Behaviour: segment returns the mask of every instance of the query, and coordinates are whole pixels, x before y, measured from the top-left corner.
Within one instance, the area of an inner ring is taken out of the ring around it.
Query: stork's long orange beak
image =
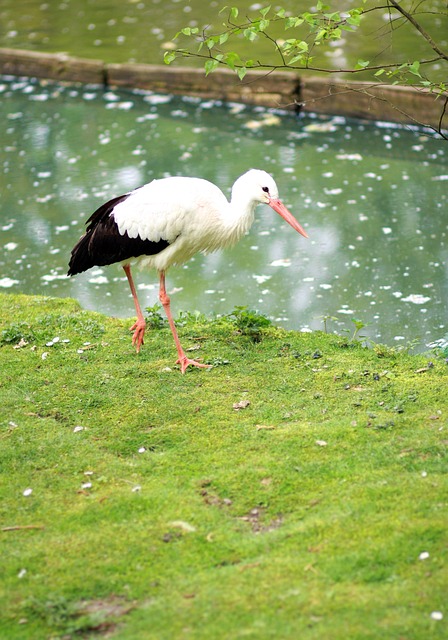
[[[268,203],[270,207],[280,215],[289,225],[303,236],[308,238],[308,234],[306,232],[303,228],[286,207],[279,199],[276,200],[271,198]]]

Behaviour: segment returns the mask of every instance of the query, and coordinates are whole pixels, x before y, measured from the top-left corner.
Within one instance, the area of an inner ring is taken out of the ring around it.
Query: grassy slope
[[[298,333],[268,328],[258,344],[237,333],[228,321],[189,323],[179,330],[185,346],[200,344],[204,360],[218,363],[211,371],[189,369],[183,377],[173,365],[175,354],[169,330],[150,331],[139,357],[132,349],[127,322],[83,311],[75,301],[6,295],[0,297],[0,329],[10,341],[0,348],[1,466],[1,527],[34,525],[41,528],[0,531],[2,570],[0,636],[11,640],[67,637],[79,629],[87,637],[107,632],[119,640],[190,638],[374,639],[381,638],[431,639],[445,637],[447,612],[443,621],[431,620],[431,611],[443,611],[446,603],[446,486],[444,482],[448,397],[448,366],[440,358],[428,370],[426,357],[387,353],[385,357],[331,335]],[[19,335],[30,341],[21,349],[12,348]],[[246,399],[251,404],[237,411],[233,404]],[[53,346],[44,345],[57,335],[62,340]],[[418,558],[425,550],[431,555],[425,561]],[[79,353],[86,340],[93,344]]]

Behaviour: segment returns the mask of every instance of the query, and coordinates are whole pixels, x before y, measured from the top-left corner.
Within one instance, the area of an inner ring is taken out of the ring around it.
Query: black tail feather
[[[122,236],[119,231],[113,215],[113,211],[116,205],[128,198],[130,193],[113,199],[103,205],[93,213],[87,222],[87,230],[72,250],[69,265],[68,275],[72,276],[85,271],[94,266],[104,266],[144,255],[155,255],[171,244],[166,240],[162,239],[158,241],[144,240],[139,237],[131,239],[126,232]]]

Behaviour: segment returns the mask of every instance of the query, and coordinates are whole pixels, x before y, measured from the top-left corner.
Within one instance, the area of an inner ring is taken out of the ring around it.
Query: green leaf
[[[227,41],[229,37],[229,33],[227,32],[223,32],[225,33],[220,34],[219,39],[219,44],[223,44]]]
[[[290,28],[294,28],[299,26],[304,22],[304,18],[296,17],[292,16],[294,17],[289,17],[286,19],[285,26],[285,30]]]
[[[238,17],[239,11],[237,7],[232,7],[230,11],[230,14],[231,18],[236,19]]]
[[[231,69],[235,71],[235,69],[236,65],[241,63],[241,61],[240,57],[237,52],[231,51],[233,52],[228,52],[224,57],[225,64]]]
[[[410,73],[411,73],[421,78],[422,77],[420,73],[419,72],[420,62],[418,61],[414,61],[408,68]]]
[[[246,67],[241,67],[236,70],[238,76],[240,80],[244,80],[243,79],[247,73],[247,71]]]
[[[331,31],[331,38],[336,40],[341,38],[342,33],[340,28],[336,28]]]
[[[181,29],[180,33],[181,33],[184,35],[189,36],[194,35],[198,33],[198,28],[194,27],[195,28],[188,27],[184,27],[186,28]]]
[[[219,64],[219,61],[215,59],[209,59],[211,60],[207,60],[204,66],[206,75],[207,76],[217,68]]]
[[[244,37],[250,41],[254,41],[257,37],[257,32],[252,28],[248,28],[243,31]]]
[[[271,8],[271,7],[269,4],[268,6],[262,9],[260,9],[259,13],[261,14],[264,19],[266,16],[269,12]]]
[[[361,21],[361,16],[359,15],[353,15],[349,17],[346,20],[347,23],[353,26],[359,26]]]
[[[301,53],[292,57],[292,58],[288,60],[288,64],[291,65],[292,65],[298,62],[302,63],[306,60],[306,56],[305,55]]]
[[[264,31],[269,27],[270,21],[271,20],[265,19],[264,20],[260,20],[258,24],[258,27],[260,31]]]
[[[331,13],[327,13],[323,14],[326,19],[331,21],[338,22],[342,19],[341,18],[339,12],[333,12]]]
[[[358,69],[363,69],[368,67],[370,63],[370,61],[366,61],[361,59],[359,59],[356,64],[355,68]]]
[[[176,52],[174,51],[166,51],[164,54],[164,60],[165,64],[169,65],[170,64],[176,59]]]
[[[385,69],[380,69],[373,75],[377,77],[383,75],[381,74],[385,73]]]

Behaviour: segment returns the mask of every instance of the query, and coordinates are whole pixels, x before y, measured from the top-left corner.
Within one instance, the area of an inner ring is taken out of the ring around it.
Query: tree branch
[[[414,17],[395,0],[387,0],[401,15],[405,17],[424,38],[430,45],[433,50],[443,59],[448,60],[448,54],[443,51],[432,38],[428,32],[416,21]]]

